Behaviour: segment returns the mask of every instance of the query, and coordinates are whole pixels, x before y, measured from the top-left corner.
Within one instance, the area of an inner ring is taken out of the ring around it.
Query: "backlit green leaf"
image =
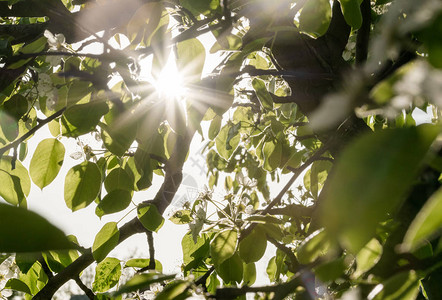
[[[110,214],[118,212],[123,210],[127,208],[131,202],[132,196],[131,192],[126,190],[116,189],[108,193],[100,202],[97,207],[105,214]]]
[[[39,143],[35,151],[30,163],[30,175],[34,183],[42,189],[53,181],[57,175],[64,161],[65,149],[64,145],[56,139],[45,139]]]
[[[267,242],[266,235],[260,228],[255,228],[252,232],[243,239],[241,241],[239,244],[239,252],[240,256],[245,263],[249,263],[258,261],[264,254],[267,246]]]
[[[118,283],[121,275],[121,267],[120,260],[116,258],[107,257],[96,266],[95,271],[95,278],[92,284],[92,291],[102,293],[107,291]]]
[[[104,185],[107,191],[110,192],[117,189],[122,190],[132,191],[134,186],[134,182],[128,174],[126,170],[122,168],[114,168],[106,177],[104,183]]]
[[[194,38],[177,43],[176,47],[177,57],[177,66],[187,82],[192,82],[200,80],[205,60],[205,49],[201,42],[198,39]]]
[[[414,270],[410,270],[405,272],[399,273],[391,277],[387,280],[376,286],[368,296],[368,299],[375,300],[414,300],[419,292],[419,283],[420,279]]]
[[[0,252],[32,252],[59,249],[68,249],[73,247],[62,231],[51,224],[44,218],[33,212],[19,207],[15,207],[0,203]]]
[[[218,134],[220,130],[222,121],[222,117],[217,115],[216,115],[212,121],[211,121],[208,133],[208,137],[212,140],[215,139]]]
[[[112,250],[118,245],[120,233],[117,226],[117,222],[110,222],[105,224],[95,237],[95,239],[92,248],[92,252],[94,259],[98,262],[102,261],[109,253]]]
[[[303,241],[298,247],[296,252],[299,263],[304,264],[308,264],[314,261],[320,256],[327,252],[330,245],[329,238],[326,232],[322,229],[314,232],[306,238]]]
[[[378,262],[381,257],[383,249],[382,246],[377,239],[372,239],[362,248],[356,256],[356,271],[352,275],[355,279],[370,269]]]
[[[223,280],[224,282],[229,283],[234,282],[238,283],[242,281],[243,277],[243,262],[240,257],[236,252],[235,254],[227,259],[222,263],[218,266],[216,266],[216,270],[218,274]]]
[[[144,206],[140,206],[137,208],[137,212],[138,218],[145,228],[151,231],[153,231],[158,232],[158,231],[162,226],[164,222],[164,219],[160,213],[155,205],[146,205]]]
[[[89,205],[98,195],[101,185],[101,174],[98,166],[94,163],[86,161],[71,168],[68,172],[65,179],[64,196],[66,204],[73,212]]]
[[[237,245],[238,235],[237,231],[229,229],[218,233],[214,238],[210,244],[210,254],[215,265],[219,265],[229,258],[235,253]]]
[[[308,0],[304,5],[302,9],[301,13],[299,17],[299,24],[300,30],[304,31],[315,36],[321,36],[325,34],[329,26],[331,19],[331,8],[330,1],[326,0]]]
[[[252,85],[261,104],[264,108],[269,110],[273,110],[273,100],[270,94],[267,90],[265,83],[261,80],[257,78],[256,78],[252,80]]]
[[[436,192],[435,192],[425,204],[411,224],[405,236],[404,241],[404,247],[407,251],[414,250],[423,243],[423,241],[430,238],[435,236],[438,232],[440,234],[442,227],[442,190],[441,188]]]
[[[129,267],[138,268],[144,268],[148,266],[149,266],[150,260],[151,259],[147,259],[137,258],[135,259],[131,259],[127,261],[124,267],[125,268]],[[157,260],[155,260],[155,270],[159,272],[162,272],[163,268],[161,262]]]
[[[243,266],[243,281],[246,285],[250,286],[254,284],[256,280],[256,268],[255,263],[247,263],[249,264],[244,263]]]

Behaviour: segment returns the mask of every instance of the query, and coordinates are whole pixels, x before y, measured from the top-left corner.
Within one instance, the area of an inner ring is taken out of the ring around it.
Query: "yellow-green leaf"
[[[215,265],[219,265],[229,258],[235,253],[237,245],[238,238],[238,234],[236,230],[229,229],[218,233],[214,238],[210,244],[210,252],[213,262],[214,260]]]
[[[120,233],[116,222],[110,222],[105,224],[95,237],[94,242],[92,248],[92,252],[94,259],[98,262],[102,261],[109,253],[109,252],[115,248],[118,244]]]
[[[38,187],[43,188],[48,185],[54,180],[58,173],[64,161],[65,149],[64,145],[56,139],[45,139],[39,143],[35,151],[30,163],[30,175],[33,181]]]
[[[140,206],[137,208],[137,212],[138,218],[145,228],[151,231],[153,231],[158,232],[158,231],[162,226],[164,222],[164,219],[160,213],[155,205],[146,205],[144,206]]]
[[[101,172],[96,164],[88,161],[82,163],[71,168],[68,172],[65,179],[64,196],[66,204],[73,212],[89,205],[98,195],[101,185]]]

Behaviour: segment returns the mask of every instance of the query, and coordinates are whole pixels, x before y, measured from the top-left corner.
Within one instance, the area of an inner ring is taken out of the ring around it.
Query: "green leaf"
[[[73,137],[81,135],[89,132],[95,129],[99,122],[102,116],[107,113],[109,109],[107,105],[102,99],[97,99],[90,102],[82,104],[77,104],[67,108],[63,115],[66,120],[70,124],[68,131],[64,133],[64,135]]]
[[[340,155],[332,176],[328,181],[327,193],[320,207],[320,214],[322,222],[331,236],[335,238],[346,248],[355,254],[374,236],[376,228],[379,222],[386,219],[388,213],[394,213],[403,200],[405,194],[409,189],[433,141],[439,133],[439,127],[428,124],[410,128],[401,128],[363,135],[350,144]]]
[[[22,190],[17,188],[17,187],[14,183],[13,176],[3,170],[0,170],[0,182],[2,183],[0,189],[0,197],[1,197],[7,202],[13,205],[18,205],[24,200],[24,196]]]
[[[281,161],[282,149],[282,143],[277,140],[272,140],[265,142],[263,149],[263,151],[264,163],[263,168],[268,171],[271,172],[275,170],[279,167]]]
[[[123,286],[120,287],[118,291],[113,294],[113,296],[122,295],[120,294],[133,292],[139,290],[148,288],[151,284],[159,282],[164,282],[165,280],[169,280],[175,278],[175,275],[165,275],[155,272],[150,273],[137,274],[126,282]]]
[[[137,211],[138,218],[145,228],[151,231],[153,231],[158,232],[158,231],[162,226],[164,222],[164,219],[160,213],[155,205],[147,205],[143,206],[138,206]]]
[[[269,110],[273,110],[273,100],[271,95],[270,94],[267,90],[265,83],[261,80],[257,78],[256,78],[252,80],[252,85],[261,104],[264,108]]]
[[[101,184],[101,172],[96,164],[88,161],[82,163],[71,168],[68,172],[65,179],[64,196],[66,204],[72,211],[75,211],[88,206],[97,196],[100,190]]]
[[[183,224],[187,224],[193,221],[193,217],[191,215],[191,211],[189,210],[181,210],[177,211],[168,219],[175,224],[179,225]]]
[[[237,245],[238,238],[238,234],[236,230],[229,229],[220,232],[216,235],[210,244],[210,254],[215,265],[219,265],[229,258],[235,253]]]
[[[360,250],[356,256],[356,269],[352,276],[352,277],[357,278],[373,267],[378,262],[381,257],[383,250],[382,246],[377,239],[373,238]]]
[[[21,119],[21,118],[28,110],[28,103],[27,98],[20,94],[15,94],[3,104],[2,110],[12,117],[17,121]]]
[[[195,82],[200,80],[205,60],[205,49],[201,42],[198,39],[194,38],[177,43],[176,47],[177,59],[176,63],[178,69],[182,74],[186,81],[187,82]]]
[[[302,242],[298,247],[296,252],[299,263],[304,264],[308,264],[313,262],[319,257],[326,253],[330,245],[329,238],[327,234],[324,230],[321,229],[314,232],[302,241]]]
[[[113,191],[114,190],[121,190],[132,191],[134,186],[134,184],[133,180],[128,174],[126,170],[122,168],[114,168],[106,177],[104,183],[104,185],[106,189],[109,193]]]
[[[176,300],[187,299],[190,294],[188,291],[189,286],[189,282],[182,280],[178,280],[170,283],[154,298],[157,300],[167,300],[174,299]]]
[[[352,260],[346,257],[341,257],[337,259],[330,262],[323,263],[314,269],[314,272],[318,279],[325,283],[330,282],[337,279],[342,276],[345,272],[350,267]]]
[[[116,258],[107,257],[96,266],[95,271],[95,278],[92,284],[92,290],[95,292],[102,293],[107,291],[118,283],[121,275],[121,267],[120,260]]]
[[[109,151],[118,156],[123,156],[127,151],[134,141],[137,133],[137,123],[133,121],[138,119],[134,115],[122,114],[121,115],[112,108],[107,116],[105,117],[108,124],[100,123],[100,126],[102,129],[101,137],[105,146]],[[110,114],[111,116],[108,118],[106,117]]]
[[[210,240],[208,234],[203,234],[197,237],[196,241],[194,241],[193,237],[191,232],[189,232],[185,235],[184,235],[181,243],[182,247],[183,255],[183,264],[187,265],[194,261],[198,262],[202,260],[209,255],[210,245]]]
[[[238,146],[240,139],[240,134],[237,134],[233,136],[234,131],[230,130],[235,126],[231,124],[226,124],[226,125],[222,127],[215,140],[216,146],[216,148],[220,156],[227,160],[229,160],[230,156],[231,156]]]
[[[266,235],[260,228],[255,228],[250,234],[240,241],[239,246],[239,252],[240,256],[245,263],[249,263],[258,261],[264,254],[267,246],[267,242]]]
[[[61,272],[61,271],[79,257],[78,251],[76,250],[60,250],[56,251],[53,251],[43,252],[42,255],[52,272],[58,273]],[[68,238],[71,242],[75,242],[73,240],[69,238],[69,235]]]
[[[131,202],[132,197],[132,193],[126,190],[116,189],[108,193],[99,203],[97,207],[100,211],[100,213],[106,214],[110,214],[118,212],[123,210],[127,208]]]
[[[222,117],[217,115],[216,115],[211,122],[210,125],[209,129],[208,134],[209,139],[211,140],[215,139],[218,134],[220,130],[222,121]]]
[[[4,289],[11,289],[17,291],[23,292],[29,294],[31,294],[31,292],[27,284],[20,280],[16,278],[10,278],[6,283],[4,287]]]
[[[439,188],[427,201],[409,227],[404,239],[404,244],[403,246],[405,251],[409,251],[414,250],[419,246],[427,239],[434,237],[436,234],[440,234],[442,227],[442,188]]]
[[[109,253],[112,250],[118,245],[120,234],[118,227],[116,222],[110,222],[105,224],[95,237],[94,242],[92,248],[92,252],[94,259],[98,262],[102,261]]]
[[[230,283],[234,282],[238,283],[242,281],[243,277],[243,262],[240,257],[236,252],[235,254],[227,259],[218,266],[214,266],[218,274],[223,280],[226,283]]]
[[[32,252],[59,249],[71,249],[73,246],[61,230],[49,223],[46,219],[35,213],[19,207],[15,207],[0,203],[0,252]]]
[[[39,143],[35,151],[30,163],[30,175],[33,181],[36,185],[42,189],[53,181],[57,175],[64,161],[65,149],[64,145],[56,139],[45,139]]]
[[[244,263],[243,266],[243,281],[245,285],[250,286],[254,284],[256,280],[256,268],[255,263],[247,263],[249,264]]]
[[[387,280],[376,286],[368,296],[368,299],[377,300],[415,300],[419,292],[419,283],[420,279],[414,270],[403,272],[395,275]]]
[[[362,0],[339,0],[344,18],[348,25],[349,25],[355,29],[359,29],[362,24],[362,16],[360,8],[360,3],[361,5]]]
[[[180,0],[179,3],[185,8],[191,11],[196,16],[201,14],[205,15],[209,13],[214,10],[218,9],[220,6],[220,1],[218,0]]]
[[[266,272],[271,282],[274,282],[277,278],[278,269],[277,267],[276,260],[276,256],[273,256],[269,261],[266,270]]]
[[[27,170],[20,161],[15,161],[15,169],[12,169],[12,157],[6,156],[0,157],[0,169],[7,173],[12,177],[16,191],[25,195],[28,196],[30,191],[31,185],[31,181]],[[0,185],[0,192],[3,186]]]
[[[299,26],[300,30],[308,33],[316,37],[322,36],[326,33],[331,21],[331,8],[330,1],[326,0],[308,0],[304,5],[302,9],[301,13],[299,17]]]
[[[138,268],[144,268],[150,265],[150,259],[146,259],[138,258],[136,259],[131,259],[127,261],[124,267],[125,268],[129,267]],[[156,260],[155,261],[155,270],[162,273],[163,267],[160,261]]]

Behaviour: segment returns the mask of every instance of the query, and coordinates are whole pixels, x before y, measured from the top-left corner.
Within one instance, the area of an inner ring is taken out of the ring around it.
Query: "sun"
[[[166,64],[161,71],[157,79],[154,84],[160,99],[163,99],[167,101],[172,101],[183,100],[186,94],[186,89],[183,80],[182,75],[179,71],[176,65],[175,58],[173,54],[171,54]]]

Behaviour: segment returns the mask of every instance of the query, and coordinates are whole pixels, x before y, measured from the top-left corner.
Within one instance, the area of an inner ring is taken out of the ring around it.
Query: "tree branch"
[[[14,141],[5,146],[1,148],[0,149],[0,157],[2,157],[5,152],[12,148],[13,148],[17,147],[20,143],[24,141],[32,135],[38,130],[48,123],[61,115],[62,115],[66,108],[67,107],[64,107],[50,116],[40,122],[26,133],[22,136]]]
[[[83,254],[59,273],[50,279],[49,279],[47,283],[32,299],[37,300],[42,300],[51,299],[56,291],[64,284],[71,279],[75,279],[84,269],[94,262],[94,259],[92,253],[91,248],[88,248],[86,253]],[[145,232],[145,229],[136,217],[122,226],[119,230],[120,232],[120,237],[118,243],[119,244],[134,234],[139,233]]]
[[[76,276],[74,279],[77,284],[90,300],[94,300],[95,299],[95,295],[92,291],[92,290],[87,287],[81,280],[79,276]]]
[[[371,9],[370,0],[363,0],[363,1],[360,7],[362,15],[363,21],[361,26],[358,30],[356,44],[356,64],[360,65],[366,61],[368,54],[368,49],[369,39],[371,27]]]

